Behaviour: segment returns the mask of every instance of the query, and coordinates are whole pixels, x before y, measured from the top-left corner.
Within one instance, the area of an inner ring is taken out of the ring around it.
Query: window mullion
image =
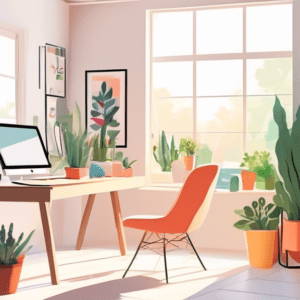
[[[193,137],[194,141],[196,139],[197,123],[197,90],[196,86],[197,82],[196,80],[197,72],[196,50],[196,12],[194,9],[193,14]]]
[[[247,150],[247,95],[247,70],[246,51],[246,7],[243,7],[243,151],[246,152]]]

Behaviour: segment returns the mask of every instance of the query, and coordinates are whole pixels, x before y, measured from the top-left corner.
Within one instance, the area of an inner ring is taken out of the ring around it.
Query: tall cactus
[[[172,136],[172,138],[170,148],[167,142],[166,136],[164,131],[162,131],[162,135],[160,136],[159,134],[159,140],[158,147],[154,146],[153,149],[153,154],[155,159],[157,163],[159,163],[163,172],[166,172],[171,171],[171,163],[176,160],[178,160],[179,154],[178,150],[175,149],[175,145],[174,136]]]
[[[284,182],[284,186],[281,181],[277,182],[275,186],[277,194],[274,196],[273,200],[276,205],[283,208],[287,212],[289,220],[299,220],[300,200],[300,189],[299,185],[300,167],[300,149],[299,145],[300,131],[300,109],[298,109],[296,116],[296,120],[293,125],[291,135],[287,125],[285,111],[276,95],[275,104],[273,110],[274,119],[278,126],[279,130],[279,137],[275,149],[278,160],[278,168]]]

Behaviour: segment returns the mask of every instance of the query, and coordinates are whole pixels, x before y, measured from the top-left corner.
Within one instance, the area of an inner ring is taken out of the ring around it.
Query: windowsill
[[[156,184],[151,184],[147,186],[140,188],[139,189],[139,190],[150,191],[154,191],[173,192],[179,192],[181,188],[184,185],[181,183],[170,183],[162,184],[154,183]],[[215,192],[217,194],[222,194],[226,195],[231,194],[274,194],[275,196],[276,191],[274,190],[262,190],[258,189],[250,190],[241,190],[237,192],[231,192],[228,190],[220,189],[216,189]]]

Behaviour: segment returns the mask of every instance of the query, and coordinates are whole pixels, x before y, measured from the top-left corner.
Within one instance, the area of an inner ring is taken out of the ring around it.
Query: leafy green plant
[[[277,207],[272,203],[270,203],[265,206],[266,202],[262,196],[258,201],[252,201],[252,207],[246,206],[241,210],[234,210],[235,213],[244,219],[237,221],[234,225],[237,229],[246,230],[275,230],[278,228],[279,220],[279,216],[281,212],[281,208]]]
[[[111,87],[107,92],[107,86],[106,82],[102,82],[101,89],[98,96],[94,96],[91,98],[95,101],[92,103],[93,109],[91,112],[91,120],[95,122],[94,124],[90,125],[91,129],[95,131],[100,131],[100,135],[98,141],[100,147],[95,147],[95,139],[94,141],[93,160],[102,161],[107,161],[107,148],[111,148],[115,147],[115,140],[120,131],[116,130],[107,130],[108,127],[117,127],[120,125],[114,118],[114,116],[119,109],[116,105],[116,100],[113,96],[113,90]],[[107,140],[107,134],[109,138]]]
[[[174,136],[172,136],[172,138],[170,146],[168,145],[165,133],[163,130],[161,136],[159,134],[159,142],[158,147],[156,146],[153,147],[153,155],[156,161],[161,167],[162,171],[165,172],[171,171],[171,163],[179,158],[179,153],[177,149],[176,151]]]
[[[34,231],[31,232],[24,242],[22,242],[23,237],[25,233],[21,233],[21,234],[16,242],[12,235],[13,235],[13,223],[11,223],[9,229],[8,233],[8,237],[6,240],[6,232],[5,227],[3,224],[0,231],[0,265],[12,265],[16,264],[18,259],[21,254],[24,254],[32,248],[32,246],[31,246],[24,250],[24,249],[33,235]]]
[[[240,166],[241,167],[247,167],[251,172],[255,172],[256,166],[257,168],[259,152],[257,151],[255,151],[253,155],[249,155],[248,153],[244,153],[244,156],[243,161]]]
[[[254,167],[254,172],[256,172],[258,176],[262,177],[262,178],[266,179],[270,176],[274,176],[275,175],[274,166],[269,162],[272,160],[270,152],[265,151],[261,151],[261,152],[256,151],[255,153],[257,160],[256,164]]]
[[[300,149],[299,145],[300,135],[300,106],[298,109],[296,115],[296,119],[293,124],[291,132],[287,126],[286,113],[280,102],[279,98],[276,95],[273,111],[274,121],[277,123],[279,131],[279,137],[276,144],[275,150],[278,161],[278,169],[283,181],[280,180],[275,183],[276,194],[273,198],[274,203],[286,212],[289,220],[300,220]]]
[[[180,142],[179,151],[181,153],[182,153],[187,156],[191,156],[194,155],[197,149],[197,144],[192,138],[188,137],[189,138],[181,138]]]
[[[126,157],[123,161],[123,166],[126,170],[127,169],[131,168],[131,165],[138,160],[135,160],[130,163],[129,162],[128,157]]]

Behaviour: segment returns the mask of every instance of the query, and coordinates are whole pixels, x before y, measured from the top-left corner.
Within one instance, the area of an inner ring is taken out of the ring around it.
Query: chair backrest
[[[203,222],[207,214],[213,194],[216,184],[218,178],[219,168],[217,165],[207,165],[205,166],[199,167],[193,170],[186,180],[173,207],[166,216],[167,223],[172,224],[170,233],[179,233],[190,232],[199,228]]]

